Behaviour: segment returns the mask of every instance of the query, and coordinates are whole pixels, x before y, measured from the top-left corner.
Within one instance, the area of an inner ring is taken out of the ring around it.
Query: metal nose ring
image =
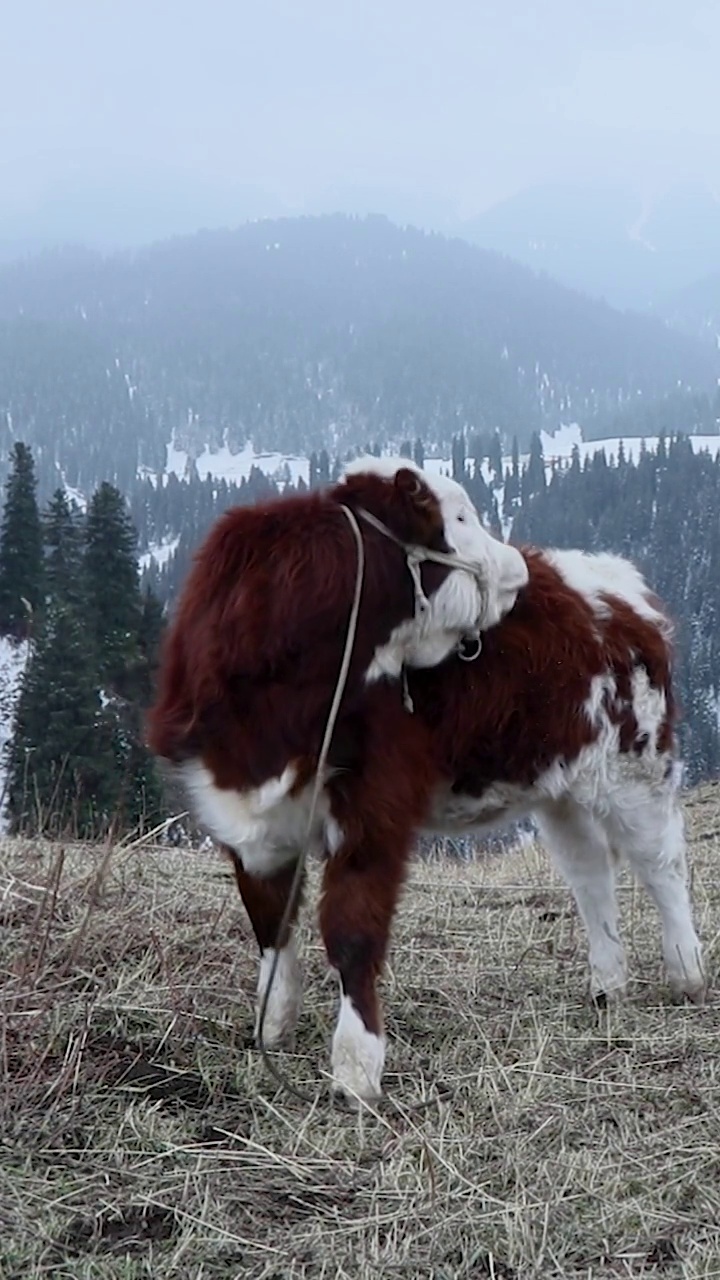
[[[469,635],[462,638],[458,647],[458,656],[462,661],[471,662],[478,658],[482,650],[482,637],[478,634],[474,636]]]

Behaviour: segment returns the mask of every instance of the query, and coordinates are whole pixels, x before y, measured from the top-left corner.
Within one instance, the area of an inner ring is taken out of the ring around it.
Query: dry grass
[[[661,979],[656,918],[638,891],[623,880],[622,901],[636,984],[627,1005],[599,1017],[586,1002],[585,942],[571,902],[533,846],[473,867],[417,865],[398,920],[391,967],[386,978],[391,1042],[386,1099],[377,1115],[343,1113],[323,1098],[310,1108],[275,1090],[249,1040],[255,956],[245,919],[223,865],[208,855],[162,850],[112,850],[7,844],[0,851],[0,930],[3,1018],[0,1040],[0,1275],[6,1280],[54,1277],[310,1278],[431,1277],[707,1277],[720,1275],[720,1054],[718,1006],[673,1007]],[[715,977],[720,930],[720,789],[707,787],[688,799],[698,921]],[[316,936],[306,922],[300,942],[308,963],[308,992],[297,1052],[281,1059],[292,1080],[313,1087],[326,1069],[335,995]]]

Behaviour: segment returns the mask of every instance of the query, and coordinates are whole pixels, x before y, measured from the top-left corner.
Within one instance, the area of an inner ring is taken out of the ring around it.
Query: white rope
[[[396,535],[380,520],[372,513],[360,507],[357,512],[365,521],[390,540],[403,549],[414,584],[418,606],[424,611],[430,607],[430,603],[422,587],[419,570],[420,563],[431,561],[453,569],[466,571],[478,581],[483,582],[483,575],[480,566],[459,556],[456,552],[441,552],[415,543],[406,543]]]

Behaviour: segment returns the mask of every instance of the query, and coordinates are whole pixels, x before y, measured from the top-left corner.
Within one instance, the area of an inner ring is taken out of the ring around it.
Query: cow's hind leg
[[[631,869],[653,900],[661,917],[663,936],[663,957],[671,989],[677,998],[686,996],[695,1003],[703,1003],[706,991],[701,945],[694,927],[689,893],[683,815],[674,786],[670,784],[660,792],[632,784],[617,797],[607,822],[609,835],[618,856],[626,858]]]
[[[626,956],[620,934],[615,885],[614,858],[604,829],[591,813],[568,797],[535,813],[540,833],[556,866],[572,891],[588,936],[591,996],[600,1003],[623,994],[627,980]]]
[[[263,1037],[265,1045],[272,1047],[292,1039],[300,1012],[302,1000],[302,977],[294,940],[294,926],[299,903],[295,904],[285,936],[278,936],[289,897],[296,864],[292,864],[265,878],[249,875],[236,855],[231,855],[239,891],[248,914],[260,951],[255,1030],[257,1038],[261,1009],[277,949],[278,960],[264,1020]]]
[[[381,1007],[376,987],[387,949],[392,920],[403,878],[409,841],[390,847],[368,831],[358,847],[345,845],[327,858],[320,907],[320,925],[329,963],[338,971],[341,987],[340,1009],[332,1044],[332,1084],[335,1091],[350,1098],[374,1099],[380,1096],[386,1046]]]

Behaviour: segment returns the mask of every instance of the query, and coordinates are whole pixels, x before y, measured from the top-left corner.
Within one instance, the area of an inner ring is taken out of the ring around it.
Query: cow
[[[344,739],[338,752],[363,778],[359,790],[351,785],[352,772],[329,781],[330,806],[320,921],[330,962],[340,971],[343,998],[332,1050],[332,1082],[341,1093],[368,1101],[380,1096],[386,1046],[375,986],[410,851],[402,824],[395,843],[390,834],[398,813],[409,806],[419,831],[480,834],[531,814],[552,857],[573,894],[589,940],[590,994],[599,1005],[622,996],[627,983],[627,965],[619,928],[614,881],[617,864],[624,859],[653,900],[661,916],[664,960],[674,996],[702,1003],[705,992],[702,952],[692,919],[678,782],[671,624],[633,563],[614,555],[522,548],[529,576],[512,610],[482,634],[480,654],[467,663],[455,652],[439,665],[407,671],[412,713],[387,688],[374,687],[375,704],[365,712],[362,766]],[[290,938],[280,952],[279,981],[270,1002],[273,1041],[293,1031],[299,1014],[301,987],[297,958]],[[238,882],[252,917],[268,923],[267,946],[287,898],[287,872],[254,883],[254,898],[241,875]],[[375,787],[391,769],[394,808],[385,815],[387,839],[378,845],[349,810],[350,799],[375,805]],[[418,782],[427,801],[419,816]]]
[[[271,1047],[292,1034],[300,1002],[301,977],[292,934],[277,936],[312,814],[311,848],[327,852],[320,921],[328,959],[340,977],[341,998],[332,1051],[334,1087],[350,1097],[365,1096],[382,1072],[383,1043],[375,984],[384,956],[394,909],[416,830],[426,812],[436,773],[429,733],[408,710],[408,670],[436,665],[497,624],[512,607],[529,574],[522,554],[485,531],[463,487],[446,476],[430,476],[404,458],[361,458],[348,467],[342,480],[327,490],[230,510],[217,521],[195,558],[164,643],[155,700],[148,716],[148,744],[169,765],[189,794],[193,815],[229,857],[260,951],[258,1009],[262,1004],[274,961],[277,969],[267,1004],[263,1038]],[[351,658],[316,808],[312,805],[322,742],[341,665],[356,583],[358,536],[363,540],[362,590]]]

